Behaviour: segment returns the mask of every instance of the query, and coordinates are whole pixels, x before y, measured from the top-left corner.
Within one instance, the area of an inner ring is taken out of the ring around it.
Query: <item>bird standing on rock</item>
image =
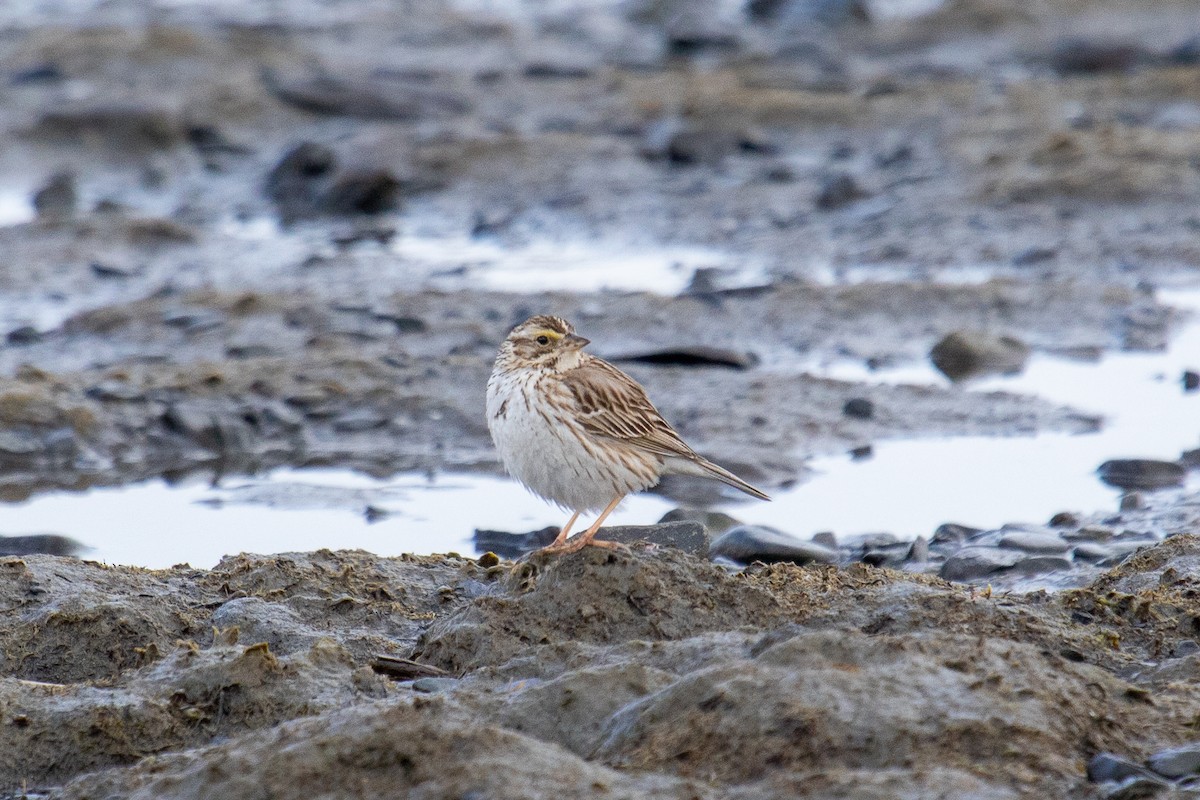
[[[714,478],[764,501],[770,497],[737,476],[702,457],[687,445],[652,404],[642,386],[613,365],[582,350],[590,341],[576,334],[571,324],[558,317],[539,314],[514,328],[501,346],[487,387],[487,420],[491,435],[508,472],[536,495],[574,512],[553,543],[542,552],[571,553],[588,545],[616,547],[615,543],[594,539],[602,523],[628,494],[655,486],[666,473]],[[568,541],[569,532],[581,513],[603,509],[596,520],[583,534]]]

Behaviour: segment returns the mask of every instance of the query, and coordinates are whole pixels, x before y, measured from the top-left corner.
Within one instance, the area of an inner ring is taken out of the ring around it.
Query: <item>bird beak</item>
[[[590,340],[572,333],[565,336],[563,342],[573,349],[581,349],[590,343]]]

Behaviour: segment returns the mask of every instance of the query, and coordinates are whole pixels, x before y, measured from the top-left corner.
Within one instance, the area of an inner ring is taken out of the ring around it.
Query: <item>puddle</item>
[[[472,536],[475,527],[520,531],[562,524],[568,518],[506,479],[473,475],[443,475],[432,479],[409,473],[383,482],[344,470],[280,470],[259,478],[227,478],[216,486],[198,482],[171,486],[159,481],[118,488],[97,489],[86,493],[50,493],[18,505],[0,505],[0,527],[6,534],[48,532],[66,535],[90,546],[80,557],[110,563],[162,568],[185,562],[204,569],[214,566],[222,556],[244,552],[265,554],[330,549],[363,549],[381,555],[444,552],[473,553]],[[673,504],[652,495],[631,496],[611,518],[615,524],[635,524],[658,520]],[[368,521],[367,507],[383,513],[376,521]]]
[[[1059,511],[1091,512],[1116,510],[1121,492],[1101,484],[1094,471],[1106,459],[1125,457],[1176,459],[1183,450],[1200,446],[1200,392],[1185,393],[1179,380],[1184,369],[1200,367],[1200,323],[1194,321],[1161,353],[1112,353],[1093,363],[1040,355],[1032,358],[1024,374],[974,381],[965,390],[1026,393],[1102,415],[1106,422],[1100,433],[885,441],[876,443],[871,458],[859,461],[844,455],[814,457],[812,480],[777,495],[772,503],[734,503],[723,508],[743,521],[771,525],[804,538],[828,529],[840,536],[885,531],[903,537],[930,534],[939,524],[951,521],[989,529],[1010,522],[1044,522]],[[284,471],[253,479],[227,479],[216,487],[198,483],[170,486],[160,482],[74,494],[49,494],[18,505],[0,505],[0,529],[9,534],[48,532],[71,536],[93,547],[84,557],[107,562],[162,567],[181,562],[210,567],[223,555],[239,552],[271,553],[329,548],[361,548],[385,555],[473,550],[470,537],[476,527],[524,532],[562,523],[566,516],[507,480],[477,475],[405,476],[382,482],[342,470]],[[860,375],[862,367],[835,362],[813,370],[823,375],[872,381],[946,383],[929,365],[917,363]],[[666,499],[647,495],[629,498],[612,520],[613,524],[651,524],[673,506]],[[1200,290],[1161,293],[1164,303],[1200,311]],[[369,506],[386,513],[371,523],[364,514]],[[1200,473],[1193,472],[1189,488],[1200,489]]]

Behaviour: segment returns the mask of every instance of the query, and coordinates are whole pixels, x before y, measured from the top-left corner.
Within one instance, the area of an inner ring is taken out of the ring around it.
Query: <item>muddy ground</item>
[[[599,353],[622,361],[696,449],[771,489],[803,479],[806,458],[894,437],[1096,430],[1105,420],[1032,397],[945,387],[843,382],[810,375],[813,363],[844,358],[881,368],[920,361],[945,334],[978,330],[1071,358],[1162,348],[1185,321],[1159,290],[1200,284],[1200,24],[1193,2],[948,0],[944,3],[643,0],[623,4],[323,3],[29,2],[0,7],[0,436],[0,494],[14,502],[50,488],[85,488],[202,471],[253,472],[276,466],[341,465],[384,476],[411,469],[500,471],[482,420],[482,389],[497,342],[524,315],[548,311],[570,317]],[[666,547],[497,564],[444,557],[381,559],[360,552],[228,557],[217,569],[152,572],[44,556],[0,560],[0,795],[116,796],[709,797],[1111,797],[1189,791],[1135,762],[1196,737],[1196,498],[1182,493],[1145,517],[1096,514],[1114,539],[1147,526],[1176,536],[1072,591],[1011,595],[868,566],[757,566],[736,573]],[[688,254],[669,291],[580,291],[571,257],[543,275],[546,291],[512,291],[482,253],[580,252]],[[1104,751],[1129,761],[1120,773],[1087,768]],[[872,414],[846,414],[849,400],[868,401]],[[694,485],[666,488],[696,502]],[[697,346],[721,364],[696,365]]]

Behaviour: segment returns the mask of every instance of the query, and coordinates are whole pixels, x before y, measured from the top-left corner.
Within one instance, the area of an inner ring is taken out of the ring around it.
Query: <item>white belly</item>
[[[532,374],[522,377],[493,375],[488,385],[487,402],[488,425],[495,445],[508,472],[535,494],[572,511],[588,512],[602,509],[619,496],[644,489],[656,484],[662,467],[654,456],[627,457],[624,461],[598,458],[599,448],[587,434],[562,423],[553,424],[539,410],[539,404],[534,400]],[[570,395],[562,395],[565,401],[574,402]]]

